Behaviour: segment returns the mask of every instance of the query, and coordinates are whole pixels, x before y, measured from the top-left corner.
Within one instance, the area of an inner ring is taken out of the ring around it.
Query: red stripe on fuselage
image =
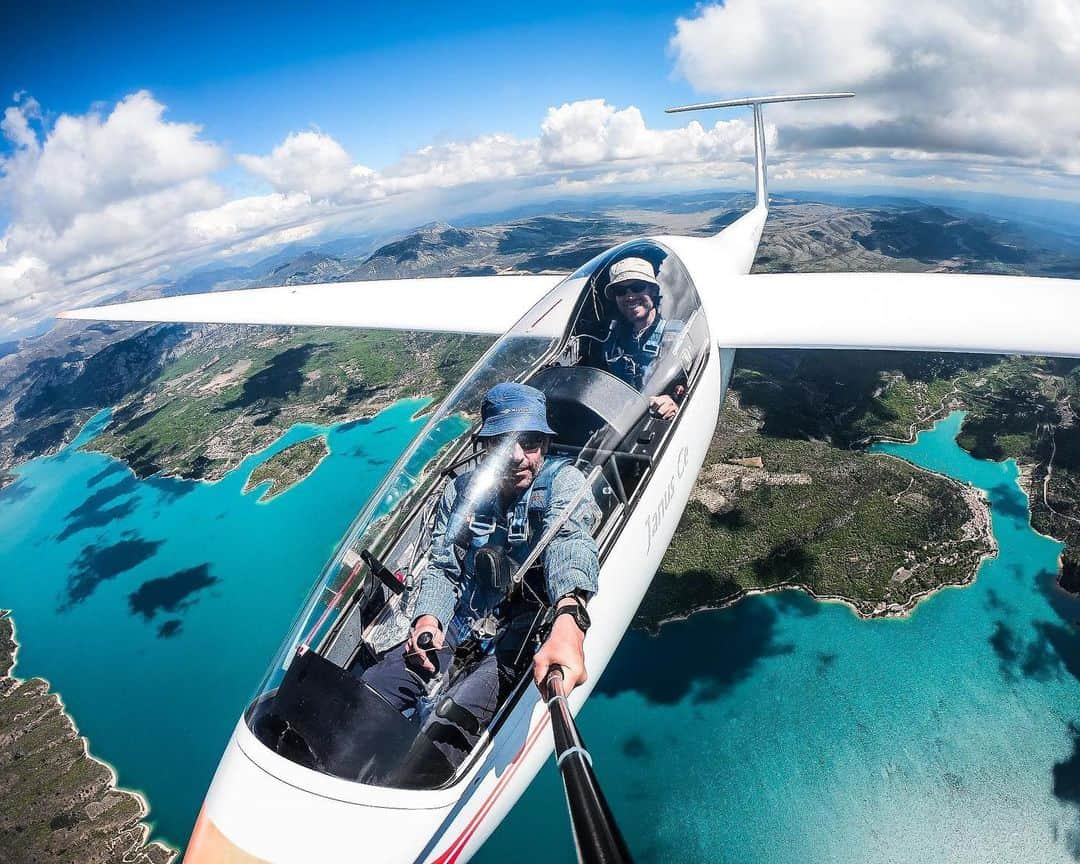
[[[545,714],[541,721],[511,762],[506,772],[462,832],[440,856],[433,860],[432,864],[454,864],[469,841],[475,833],[480,823],[490,810],[518,768],[521,760],[532,748],[542,732],[550,722],[550,716]]]

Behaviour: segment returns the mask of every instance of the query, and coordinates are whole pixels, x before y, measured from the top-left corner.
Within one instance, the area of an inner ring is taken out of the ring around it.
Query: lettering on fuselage
[[[646,554],[650,553],[653,540],[666,516],[679,481],[685,472],[688,461],[688,448],[684,446],[678,453],[675,472],[670,476],[664,489],[663,494],[655,509],[647,518],[648,533]]]

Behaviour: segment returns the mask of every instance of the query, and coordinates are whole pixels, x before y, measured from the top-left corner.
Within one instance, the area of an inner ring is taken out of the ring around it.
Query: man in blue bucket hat
[[[478,467],[446,484],[435,518],[428,563],[420,579],[409,639],[386,653],[362,678],[403,713],[415,709],[423,696],[436,692],[435,707],[422,721],[422,733],[453,767],[461,763],[521,675],[545,608],[556,607],[548,637],[532,657],[533,675],[539,684],[553,663],[562,666],[570,689],[587,680],[582,645],[589,621],[583,605],[598,587],[598,550],[592,534],[601,514],[581,472],[567,459],[546,456],[554,432],[548,424],[544,392],[528,385],[510,382],[493,386],[481,402],[482,423],[477,435],[485,451]],[[514,576],[544,538],[548,541],[527,573]]]

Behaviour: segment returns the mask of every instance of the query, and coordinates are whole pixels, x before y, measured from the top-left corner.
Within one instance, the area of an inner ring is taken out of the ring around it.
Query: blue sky
[[[617,105],[637,104],[657,125],[677,125],[661,114],[664,107],[696,97],[687,81],[673,74],[668,44],[677,16],[693,13],[693,3],[595,3],[583,12],[579,3],[507,4],[426,4],[398,7],[388,4],[310,4],[271,2],[245,8],[239,4],[71,4],[60,14],[52,2],[20,9],[5,23],[1,94],[26,91],[49,112],[85,113],[95,102],[115,102],[134,91],[147,89],[168,106],[171,118],[201,123],[207,136],[244,152],[262,152],[291,131],[314,125],[331,135],[361,162],[378,168],[433,140],[469,138],[496,130],[521,135],[532,134],[548,106],[600,96]]]
[[[117,292],[151,290],[196,265],[349,231],[393,230],[476,209],[610,192],[750,189],[753,145],[745,112],[665,116],[666,105],[753,94],[853,90],[858,99],[771,107],[766,113],[771,190],[975,192],[1080,201],[1080,7],[1072,0],[1029,0],[988,4],[980,0],[838,0],[731,0],[694,4],[655,3],[427,4],[404,8],[280,3],[3,4],[0,17],[0,333],[25,332],[60,308],[91,303]]]

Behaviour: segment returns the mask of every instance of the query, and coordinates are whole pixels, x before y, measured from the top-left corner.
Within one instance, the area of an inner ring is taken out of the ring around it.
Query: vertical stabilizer
[[[761,106],[768,103],[803,101],[854,97],[854,93],[821,93],[819,94],[807,94],[752,97],[675,107],[666,109],[666,113],[672,113],[719,108],[751,106],[753,110],[754,126],[756,188],[756,199],[755,208],[768,208],[766,173],[766,156],[763,114]]]

